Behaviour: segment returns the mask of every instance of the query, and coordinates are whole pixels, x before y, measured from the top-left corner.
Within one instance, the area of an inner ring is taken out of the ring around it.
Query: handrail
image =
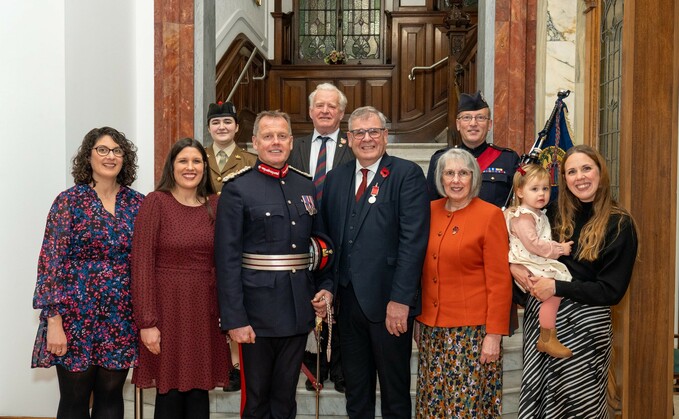
[[[412,81],[415,80],[414,72],[417,70],[430,70],[447,61],[450,58],[447,56],[445,57],[439,61],[429,66],[414,66],[411,70],[409,76],[408,74],[408,79]]]
[[[237,88],[241,82],[255,57],[259,50],[255,47],[234,85],[226,100],[228,102],[230,101],[234,94]],[[263,80],[266,76],[266,60],[264,60],[264,72],[262,76],[253,76],[253,80]]]

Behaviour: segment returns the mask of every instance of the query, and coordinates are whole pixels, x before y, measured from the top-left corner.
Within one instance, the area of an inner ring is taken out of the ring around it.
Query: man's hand
[[[332,308],[333,294],[326,290],[322,290],[315,294],[315,295],[311,302],[315,312],[316,316],[320,318],[326,318],[328,313],[327,314],[327,309],[328,305]]]
[[[408,329],[408,320],[409,306],[394,301],[390,301],[387,306],[385,324],[389,333],[396,336],[400,336],[401,333],[405,333]]]
[[[228,333],[231,340],[237,343],[255,343],[255,339],[256,335],[252,327],[250,325],[238,328],[229,330]]]

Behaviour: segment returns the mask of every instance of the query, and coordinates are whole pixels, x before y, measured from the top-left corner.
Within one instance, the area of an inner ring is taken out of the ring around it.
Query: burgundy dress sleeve
[[[146,197],[141,206],[135,222],[131,256],[133,309],[135,321],[139,329],[154,327],[158,321],[156,292],[158,287],[155,281],[155,262],[156,246],[159,237],[161,221],[161,207],[162,203],[157,192],[152,192]]]

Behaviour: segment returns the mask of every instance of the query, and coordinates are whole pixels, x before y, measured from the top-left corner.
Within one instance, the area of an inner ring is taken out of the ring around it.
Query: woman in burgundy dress
[[[156,387],[155,418],[209,417],[209,405],[208,390],[227,384],[229,371],[232,367],[226,337],[220,333],[215,282],[213,241],[214,237],[214,218],[217,203],[209,179],[208,161],[202,144],[186,137],[174,144],[165,163],[160,181],[155,191],[149,194],[140,209],[135,225],[132,250],[132,288],[134,316],[141,338],[139,366],[134,369],[132,382],[141,388]]]

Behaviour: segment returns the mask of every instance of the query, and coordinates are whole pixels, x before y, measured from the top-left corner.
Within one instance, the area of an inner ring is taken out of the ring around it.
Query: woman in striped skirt
[[[578,145],[568,150],[562,162],[560,170],[560,185],[566,185],[559,193],[558,204],[549,208],[554,237],[560,242],[572,240],[574,244],[570,256],[563,256],[558,259],[566,265],[573,277],[572,282],[558,281],[549,278],[531,277],[523,266],[512,265],[511,271],[518,283],[531,292],[525,311],[524,334],[524,365],[519,406],[519,418],[607,418],[606,394],[607,374],[610,363],[612,338],[610,308],[622,299],[628,286],[637,252],[637,239],[634,221],[629,213],[618,205],[611,197],[609,176],[603,157],[593,147]],[[572,358],[558,359],[537,351],[535,345],[539,335],[538,315],[541,302],[554,295],[563,297],[557,316],[558,339],[573,352]]]

